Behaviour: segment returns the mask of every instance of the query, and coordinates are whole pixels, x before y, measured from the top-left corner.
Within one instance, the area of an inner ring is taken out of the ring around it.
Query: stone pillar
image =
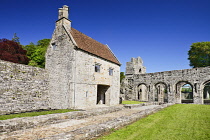
[[[203,104],[202,94],[203,92],[201,88],[200,89],[200,84],[196,83],[195,83],[193,87],[193,100],[194,104]]]
[[[175,93],[173,93],[173,86],[169,84],[168,85],[168,90],[167,88],[168,94],[168,103],[175,103],[174,97],[175,95]]]

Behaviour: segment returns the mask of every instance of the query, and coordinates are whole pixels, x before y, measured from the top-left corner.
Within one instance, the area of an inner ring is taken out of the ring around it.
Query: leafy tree
[[[120,72],[120,83],[122,80],[123,79],[125,78],[124,72]]]
[[[5,39],[0,39],[0,59],[7,61],[13,62],[16,63],[24,64],[28,64],[29,60],[27,56],[26,57],[26,52],[19,43],[15,42],[11,40]]]
[[[31,59],[31,55],[35,52],[36,48],[36,45],[35,44],[31,42],[29,45],[26,45],[22,47],[24,48],[22,49],[27,50],[27,57]]]
[[[210,42],[196,42],[198,43],[193,43],[191,46],[190,50],[188,52],[188,56],[189,54],[188,60],[190,60],[190,66],[194,67],[193,68],[197,67],[201,67],[210,66]]]
[[[12,39],[12,41],[17,42],[19,45],[20,43],[19,38],[15,32],[14,35]]]
[[[41,39],[43,40],[39,40],[36,45],[34,43],[30,43],[29,45],[24,46],[24,49],[27,50],[27,56],[31,59],[28,65],[44,68],[45,66],[45,54],[48,46],[50,42],[50,39]]]

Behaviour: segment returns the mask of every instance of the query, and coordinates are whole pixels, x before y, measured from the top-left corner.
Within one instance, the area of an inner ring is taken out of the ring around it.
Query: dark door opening
[[[97,85],[97,100],[96,104],[106,104],[106,93],[108,90],[110,86],[104,85]]]

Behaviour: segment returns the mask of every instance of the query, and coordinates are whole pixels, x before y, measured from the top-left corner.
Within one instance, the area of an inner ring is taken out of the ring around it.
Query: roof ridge
[[[70,32],[72,35],[77,45],[77,49],[78,48],[82,50],[97,56],[106,60],[114,63],[118,65],[121,65],[118,59],[117,58],[108,46],[94,39],[79,31],[73,28],[71,28]]]
[[[72,27],[70,28],[73,28],[75,30],[76,30],[80,33],[93,40],[94,41],[95,41],[105,46],[107,45],[100,42],[89,36],[76,29]]]

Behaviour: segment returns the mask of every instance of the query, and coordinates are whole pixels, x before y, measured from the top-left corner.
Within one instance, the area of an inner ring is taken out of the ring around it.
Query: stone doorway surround
[[[108,103],[108,99],[107,98],[110,91],[109,88],[111,87],[108,85],[97,85],[97,102],[96,103],[97,105],[106,104]]]

